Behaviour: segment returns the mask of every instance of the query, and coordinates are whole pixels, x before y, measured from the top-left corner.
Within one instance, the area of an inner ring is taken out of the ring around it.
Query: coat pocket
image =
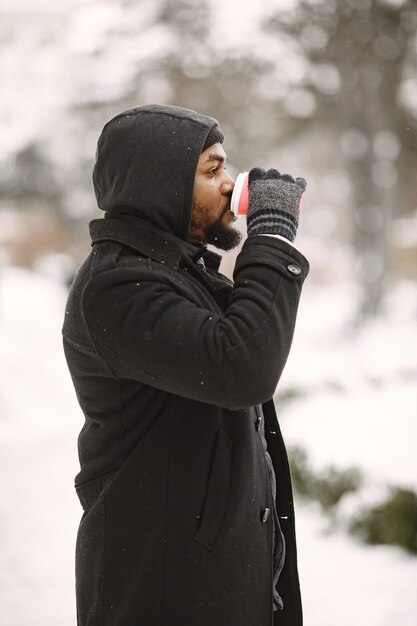
[[[223,431],[219,430],[216,442],[214,456],[205,498],[200,527],[194,536],[195,540],[209,550],[212,550],[220,532],[221,527],[226,511],[229,495],[232,466],[232,461],[233,443]]]

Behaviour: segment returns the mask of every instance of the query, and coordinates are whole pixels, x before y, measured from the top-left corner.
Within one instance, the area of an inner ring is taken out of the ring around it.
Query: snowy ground
[[[71,484],[78,469],[76,438],[82,422],[61,349],[61,330],[66,290],[54,279],[7,267],[0,272],[0,466],[1,477],[0,522],[1,549],[0,586],[1,626],[74,626],[73,553],[76,530],[81,511]],[[355,298],[349,287],[339,290],[306,285],[293,347],[278,393],[291,388],[302,389],[303,395],[281,409],[282,425],[288,443],[305,446],[315,467],[319,469],[331,463],[343,468],[355,465],[364,471],[367,481],[361,500],[373,501],[389,483],[417,487],[415,462],[417,379],[417,286],[405,283],[394,293],[385,317],[354,336],[347,325]],[[327,533],[328,525],[313,506],[298,505],[299,560],[303,590],[306,626],[417,626],[417,560],[396,548],[363,546],[342,532]]]

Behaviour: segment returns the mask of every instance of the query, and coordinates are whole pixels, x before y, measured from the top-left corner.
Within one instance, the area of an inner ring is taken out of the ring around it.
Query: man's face
[[[234,184],[233,180],[225,169],[226,155],[221,144],[216,143],[205,150],[200,156],[196,171],[194,186],[191,221],[187,240],[193,243],[202,242],[209,243],[224,250],[230,250],[238,245],[242,237],[241,233],[232,227],[235,217],[230,208],[230,202]]]

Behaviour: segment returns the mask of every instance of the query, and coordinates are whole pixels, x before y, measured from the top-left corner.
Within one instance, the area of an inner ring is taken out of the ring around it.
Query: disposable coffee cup
[[[248,179],[248,172],[243,172],[238,174],[232,194],[231,203],[231,210],[237,218],[238,217],[243,215],[247,215],[248,211],[249,198]]]
[[[249,187],[248,189],[249,178],[248,180],[249,172],[243,172],[238,174],[232,194],[231,203],[231,210],[236,217],[242,216],[246,216],[248,212],[249,198]],[[299,207],[301,211],[304,204],[304,193],[301,198]]]

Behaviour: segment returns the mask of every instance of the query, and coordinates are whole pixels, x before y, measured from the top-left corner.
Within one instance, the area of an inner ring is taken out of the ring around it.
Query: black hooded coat
[[[86,422],[79,436],[80,472],[74,481],[84,512],[77,537],[76,560],[77,617],[80,626],[301,626],[302,616],[296,560],[293,500],[288,462],[272,399],[290,349],[302,284],[308,272],[308,260],[284,240],[264,236],[248,237],[236,261],[233,284],[218,272],[219,256],[186,242],[191,212],[195,171],[206,137],[217,120],[184,109],[156,105],[131,109],[108,122],[99,140],[93,178],[98,204],[107,214],[90,223],[92,250],[76,276],[69,295],[63,330],[65,355]],[[273,613],[273,531],[280,525],[286,541],[285,563],[276,587],[285,607]],[[265,452],[265,439],[276,475],[276,510]],[[202,255],[206,267],[195,261]]]

